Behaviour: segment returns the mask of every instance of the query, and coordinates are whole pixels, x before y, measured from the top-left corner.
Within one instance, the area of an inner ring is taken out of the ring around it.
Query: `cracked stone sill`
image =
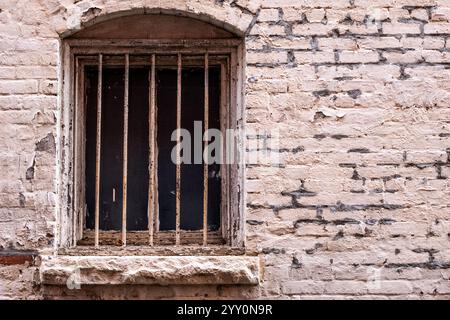
[[[233,285],[259,285],[259,258],[254,256],[59,256],[43,256],[40,268],[40,280],[42,285],[69,285],[74,282],[83,285]]]

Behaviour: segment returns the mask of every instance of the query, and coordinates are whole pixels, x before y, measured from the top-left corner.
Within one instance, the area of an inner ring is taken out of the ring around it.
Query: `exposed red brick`
[[[24,264],[27,262],[31,262],[34,260],[35,254],[29,253],[23,254],[25,253],[10,253],[6,254],[0,253],[0,265],[19,265]]]

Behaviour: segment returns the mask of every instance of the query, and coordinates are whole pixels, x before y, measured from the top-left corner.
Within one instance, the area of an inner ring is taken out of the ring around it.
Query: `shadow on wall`
[[[143,285],[119,285],[117,286],[83,286],[79,289],[75,288],[70,289],[63,286],[45,286],[43,289],[43,297],[46,299],[128,299],[136,300],[143,299],[183,299],[187,298],[204,299],[222,299],[226,298],[241,299],[254,299],[258,297],[260,288],[259,286],[234,285],[194,285],[190,286],[184,285],[177,286]]]

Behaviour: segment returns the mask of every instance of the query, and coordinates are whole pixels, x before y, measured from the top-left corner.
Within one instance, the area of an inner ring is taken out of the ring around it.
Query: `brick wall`
[[[199,297],[346,298],[384,298],[401,297],[450,298],[450,52],[450,4],[448,0],[223,0],[159,1],[158,6],[166,10],[178,10],[223,22],[245,34],[246,58],[245,104],[247,129],[279,131],[278,165],[250,164],[246,168],[247,225],[247,248],[259,251],[263,268],[261,287],[256,288],[221,286],[193,287],[135,287],[71,291],[52,287],[52,297]],[[81,28],[83,24],[116,12],[142,12],[144,8],[155,10],[155,1],[85,1],[3,0],[0,8],[0,298],[42,298],[43,292],[36,281],[40,253],[51,252],[54,244],[58,208],[59,124],[59,37]]]

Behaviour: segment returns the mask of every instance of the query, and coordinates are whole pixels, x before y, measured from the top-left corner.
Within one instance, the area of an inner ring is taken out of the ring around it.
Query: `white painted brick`
[[[325,15],[325,10],[323,9],[313,9],[311,10],[304,11],[307,19],[310,23],[318,23],[322,21],[324,19]]]
[[[361,48],[371,49],[386,48],[398,48],[402,47],[401,41],[394,37],[382,37],[378,38],[372,37],[367,37],[359,40],[358,39],[358,43]]]
[[[431,50],[424,50],[422,54],[426,62],[435,63],[449,63],[450,61],[450,52],[442,52]]]
[[[271,21],[278,21],[279,19],[279,10],[277,9],[262,9],[259,14],[258,19],[258,21],[266,22]]]
[[[295,55],[296,61],[301,64],[323,63],[331,63],[335,62],[335,56],[333,52],[322,52],[316,51],[318,52],[296,52]]]
[[[417,10],[412,10],[411,17],[412,17],[416,19],[424,21],[428,21],[428,14],[427,10],[423,9],[415,9]]]
[[[387,35],[395,34],[393,35],[402,34],[420,34],[420,24],[414,23],[383,23],[382,27],[383,33],[384,34],[389,34]]]
[[[260,52],[248,52],[247,55],[247,63],[262,63],[260,64],[269,63],[286,63],[287,61],[287,53],[285,52],[272,52],[268,53]]]
[[[428,49],[440,49],[444,48],[445,44],[445,39],[443,38],[427,37],[424,38],[420,37],[407,37],[401,39],[401,47],[405,48],[416,49],[421,49],[419,48]]]
[[[450,23],[429,23],[424,26],[424,33],[427,34],[449,34],[450,32]]]
[[[37,93],[38,88],[38,84],[36,80],[0,80],[0,94],[24,94]]]
[[[417,63],[423,60],[423,53],[418,51],[408,51],[404,53],[398,52],[384,52],[382,57],[386,58],[387,62],[392,63]]]
[[[360,50],[358,51],[343,51],[339,53],[339,61],[342,63],[369,63],[378,62],[379,60],[379,56],[377,52],[368,50]]]
[[[283,12],[283,20],[291,22],[294,21],[301,21],[302,19],[303,10],[298,9],[300,8],[290,7],[285,7],[287,8],[282,8]]]
[[[279,130],[281,138],[276,148],[262,159],[263,163],[247,166],[245,186],[240,195],[245,201],[246,251],[260,256],[261,280],[259,286],[226,288],[169,286],[155,290],[145,290],[140,287],[79,290],[53,288],[50,298],[194,298],[245,299],[253,298],[298,299],[307,297],[314,299],[394,299],[403,298],[450,299],[450,270],[438,267],[449,262],[448,236],[450,225],[448,214],[450,175],[449,156],[450,120],[450,37],[450,11],[447,0],[303,0],[177,1],[161,1],[162,8],[170,12],[199,14],[219,26],[225,24],[245,37],[244,118],[238,123],[246,129]],[[5,0],[0,11],[0,251],[10,247],[53,253],[56,229],[62,231],[56,209],[63,206],[59,187],[63,150],[59,150],[60,144],[73,142],[62,137],[69,124],[61,117],[64,98],[59,96],[61,60],[61,38],[89,19],[88,9],[95,6],[101,9],[99,21],[113,15],[156,6],[155,1],[62,1],[46,2],[33,0],[21,5]],[[0,264],[0,299],[43,299],[42,291],[32,283],[39,266],[19,265],[8,266]],[[36,143],[52,133],[60,153],[36,151]],[[281,166],[270,166],[275,158],[283,160]],[[246,147],[255,148],[255,140],[246,142]],[[431,249],[435,264],[428,266]],[[377,274],[379,281],[366,281]],[[243,156],[248,158],[255,153],[248,151]]]
[[[330,25],[326,25],[319,23],[308,23],[306,24],[301,24],[293,27],[293,33],[296,35],[300,36],[321,35],[326,35],[330,34],[332,30],[336,28],[336,26]]]
[[[284,38],[280,39],[273,39],[270,43],[271,46],[277,48],[282,48],[287,50],[289,49],[293,50],[304,49],[311,49],[311,41],[313,41],[309,38]]]
[[[278,25],[271,25],[264,23],[258,23],[253,27],[251,31],[251,35],[262,35],[266,36],[277,35],[286,35],[284,26]]]
[[[359,47],[357,47],[357,43],[356,39],[338,38],[321,37],[317,39],[319,49],[326,52],[327,51],[332,51],[336,49],[345,50],[355,50]]]

